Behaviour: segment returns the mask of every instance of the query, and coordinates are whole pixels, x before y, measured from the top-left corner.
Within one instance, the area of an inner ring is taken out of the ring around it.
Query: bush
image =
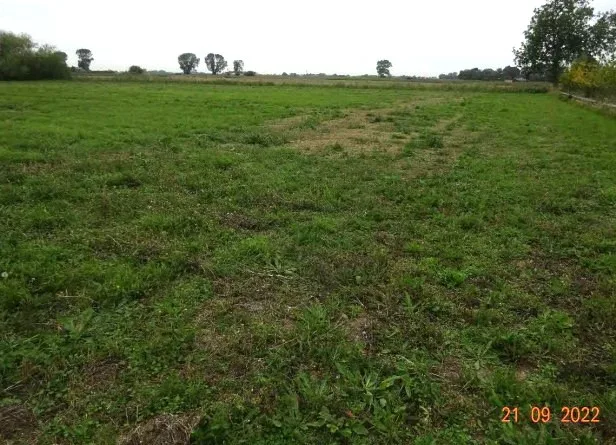
[[[565,71],[561,77],[560,81],[563,87],[570,91],[579,92],[588,97],[601,98],[616,98],[616,62],[609,63],[603,65],[591,59],[580,59],[572,64],[570,68]]]
[[[243,74],[246,76],[256,76],[257,73],[254,71],[247,71]]]
[[[31,80],[54,79],[64,79],[70,77],[70,71],[66,64],[67,55],[48,45],[44,45],[37,49],[37,46],[28,35],[18,35],[8,32],[4,32],[0,31],[0,80]]]
[[[143,74],[145,71],[146,70],[140,67],[141,66],[134,65],[130,67],[128,71],[131,74]]]

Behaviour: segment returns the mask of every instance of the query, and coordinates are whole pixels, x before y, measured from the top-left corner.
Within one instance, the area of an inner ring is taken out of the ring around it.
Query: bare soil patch
[[[35,417],[31,410],[22,404],[12,404],[0,408],[0,438],[9,441],[17,441],[20,443],[31,443],[37,427],[37,422]]]

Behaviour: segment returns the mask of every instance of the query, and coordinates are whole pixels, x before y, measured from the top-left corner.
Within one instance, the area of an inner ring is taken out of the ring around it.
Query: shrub
[[[577,91],[583,93],[586,97],[607,98],[616,98],[616,62],[609,63],[603,65],[591,59],[580,59],[572,64],[572,66],[563,73],[560,80],[563,87],[570,91]]]
[[[145,71],[146,70],[140,67],[141,66],[134,65],[130,67],[128,71],[131,74],[143,74]]]
[[[246,76],[256,76],[257,73],[254,71],[247,71],[243,74]]]
[[[4,32],[0,31],[0,80],[31,80],[54,79],[62,79],[70,77],[70,72],[66,64],[67,55],[61,51],[56,51],[54,47],[48,45],[44,45],[38,48],[28,35],[18,35],[8,32]]]

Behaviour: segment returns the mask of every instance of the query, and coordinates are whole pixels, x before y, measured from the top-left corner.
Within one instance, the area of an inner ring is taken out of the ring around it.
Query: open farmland
[[[575,443],[615,442],[616,423],[616,119],[562,100],[551,93],[499,92],[474,88],[349,88],[82,81],[0,84],[0,427],[0,438],[11,443],[187,443],[191,430],[195,443]],[[562,406],[598,406],[601,411],[599,424],[560,423]],[[529,406],[552,407],[551,421],[533,425]],[[503,406],[520,407],[519,423],[501,423]]]

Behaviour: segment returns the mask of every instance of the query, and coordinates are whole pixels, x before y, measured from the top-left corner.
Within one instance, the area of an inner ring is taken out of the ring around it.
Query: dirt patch
[[[461,360],[452,356],[446,356],[438,366],[436,366],[432,372],[433,375],[443,382],[444,385],[448,387],[457,387],[461,382],[463,374],[463,368]]]
[[[262,228],[262,223],[259,221],[249,216],[239,213],[233,212],[229,212],[220,216],[219,220],[222,225],[238,230],[238,229],[249,230],[253,231],[258,230]]]
[[[84,383],[90,388],[99,388],[111,384],[115,381],[123,367],[123,363],[117,358],[113,357],[109,357],[104,359],[93,362],[85,366],[83,371],[84,379]]]
[[[6,440],[18,440],[22,443],[26,443],[31,441],[37,427],[37,422],[35,417],[31,410],[23,405],[19,404],[8,405],[0,408],[0,438]]]
[[[352,341],[365,344],[368,349],[374,342],[373,332],[374,332],[373,320],[365,313],[347,322],[347,331],[349,340]]]
[[[535,369],[531,364],[527,363],[519,363],[516,368],[515,373],[515,377],[518,382],[523,382],[527,380],[529,376],[531,376],[535,370]]]
[[[119,445],[186,445],[190,444],[190,438],[192,431],[199,421],[199,416],[193,414],[180,416],[168,414],[164,414],[153,418],[137,426],[131,431],[120,438],[118,442]]]

